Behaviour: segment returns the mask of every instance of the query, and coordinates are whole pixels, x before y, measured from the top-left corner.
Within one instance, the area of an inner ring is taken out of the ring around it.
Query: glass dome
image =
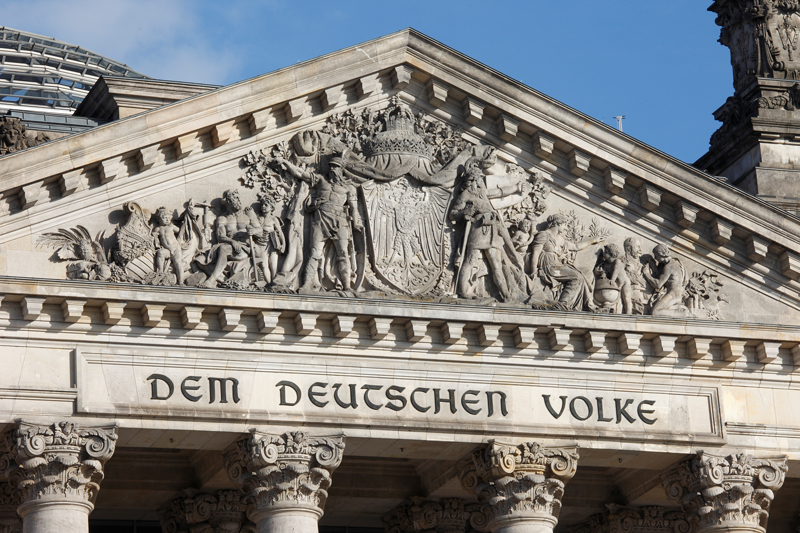
[[[35,111],[71,115],[101,75],[122,77],[148,78],[123,64],[80,47],[51,38],[0,26],[0,115],[12,111]]]

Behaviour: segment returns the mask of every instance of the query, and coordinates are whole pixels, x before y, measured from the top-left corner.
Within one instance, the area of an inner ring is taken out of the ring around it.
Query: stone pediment
[[[791,325],[800,322],[800,222],[786,213],[542,95],[414,31],[406,31],[0,158],[0,275],[140,284],[276,293],[326,293],[333,296],[501,305],[534,310],[657,315],[663,317]]]

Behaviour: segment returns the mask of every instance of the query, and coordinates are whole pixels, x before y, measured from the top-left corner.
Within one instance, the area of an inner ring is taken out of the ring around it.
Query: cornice
[[[585,153],[600,166],[609,165],[628,173],[632,185],[644,181],[686,200],[750,232],[761,235],[792,253],[800,252],[800,222],[781,210],[664,154],[523,85],[413,30],[406,30],[382,38],[156,109],[85,132],[0,158],[1,187],[8,195],[20,187],[55,179],[78,168],[89,168],[109,159],[133,155],[147,145],[167,146],[180,141],[183,136],[195,136],[226,121],[259,121],[254,115],[281,109],[290,100],[315,98],[323,89],[357,83],[360,76],[384,75],[407,62],[424,77],[430,76],[457,84],[459,89],[491,102],[492,107],[521,121],[520,132],[542,131]],[[257,139],[266,133],[257,129],[250,134]],[[787,275],[793,279],[798,274],[789,268]],[[527,133],[521,133],[518,141],[525,142]]]
[[[203,340],[217,339],[223,344],[245,338],[266,341],[274,333],[296,336],[299,350],[307,349],[307,344],[336,344],[366,329],[371,341],[391,340],[390,344],[409,350],[442,351],[455,350],[453,354],[502,353],[510,349],[514,354],[573,359],[578,353],[588,360],[641,364],[646,361],[659,366],[675,367],[716,368],[718,377],[737,380],[741,368],[760,376],[787,376],[800,368],[800,334],[796,327],[637,316],[538,311],[523,308],[452,304],[393,299],[345,298],[323,295],[291,295],[203,289],[191,290],[140,285],[70,281],[39,280],[0,277],[0,290],[5,306],[18,306],[6,326],[14,330],[51,331],[63,342],[79,341],[86,329],[111,333],[118,327],[130,343],[129,334],[137,332],[143,340],[154,336],[164,340],[166,327],[176,331],[169,333],[194,338],[193,330],[202,331]],[[46,304],[61,307],[61,317],[54,316],[50,307],[47,326],[38,321]],[[317,319],[326,321],[322,339],[301,340],[318,329]],[[137,319],[120,325],[123,315]],[[292,328],[278,330],[279,322]]]

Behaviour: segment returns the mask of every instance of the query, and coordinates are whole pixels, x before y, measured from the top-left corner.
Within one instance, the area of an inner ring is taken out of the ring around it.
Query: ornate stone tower
[[[718,15],[716,22],[722,28],[719,42],[730,49],[735,92],[713,115],[723,124],[711,137],[709,151],[696,162],[695,166],[712,174],[724,177],[732,184],[794,213],[800,212],[800,49],[800,2],[796,0],[716,0],[708,9]]]

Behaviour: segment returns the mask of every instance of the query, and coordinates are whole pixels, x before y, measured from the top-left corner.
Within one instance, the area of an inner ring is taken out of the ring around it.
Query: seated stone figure
[[[217,217],[214,224],[214,230],[217,243],[210,250],[205,260],[206,265],[214,265],[213,270],[203,285],[208,288],[216,288],[218,283],[223,280],[226,269],[231,270],[229,277],[245,271],[250,266],[248,261],[250,257],[251,249],[249,245],[250,236],[261,232],[261,226],[255,213],[250,209],[246,210],[236,190],[226,190],[223,194],[222,201],[227,213]]]

